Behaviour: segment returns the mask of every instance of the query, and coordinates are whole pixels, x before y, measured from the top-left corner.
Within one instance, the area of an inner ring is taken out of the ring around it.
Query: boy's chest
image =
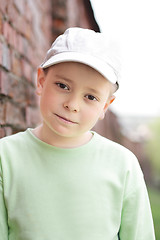
[[[105,167],[87,160],[85,161],[75,162],[66,160],[60,163],[58,160],[54,161],[46,160],[46,162],[34,160],[36,161],[20,162],[19,160],[18,166],[10,166],[10,179],[5,186],[5,196],[7,204],[9,221],[11,230],[26,228],[25,231],[38,232],[42,230],[44,236],[52,233],[60,235],[63,233],[69,236],[74,235],[76,239],[83,234],[88,237],[88,239],[97,239],[94,235],[97,236],[99,235],[98,239],[103,239],[103,233],[107,232],[114,236],[119,228],[121,213],[122,189],[122,185],[119,181],[119,177]],[[84,237],[79,239],[85,239]]]

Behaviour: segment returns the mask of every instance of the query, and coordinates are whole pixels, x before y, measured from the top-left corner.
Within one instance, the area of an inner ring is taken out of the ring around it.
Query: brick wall
[[[89,0],[10,0],[0,0],[0,137],[3,137],[24,130],[28,127],[34,127],[40,122],[40,116],[38,108],[38,100],[35,93],[36,75],[36,67],[43,61],[46,51],[50,46],[52,41],[67,28],[73,26],[79,26],[93,29],[99,32],[99,29],[94,17],[90,2]]]
[[[103,120],[98,121],[93,130],[97,132],[103,136],[109,139],[118,142],[116,143],[121,143],[123,137],[121,131],[121,127],[118,121],[118,120],[117,116],[112,112],[113,111],[107,110],[107,112]]]
[[[51,40],[51,27],[52,21],[50,12],[51,6],[50,0],[45,0],[45,5],[43,0],[0,0],[0,137],[11,134],[24,129],[29,126],[34,126],[39,121],[39,112],[37,108],[37,99],[35,93],[35,75],[37,66],[41,63],[47,48],[50,46]]]
[[[93,11],[89,0],[52,0],[52,36],[54,40],[59,34],[60,34],[64,32],[66,28],[71,27],[79,27],[88,28],[92,29],[96,31],[100,31],[99,27],[96,21],[95,20]]]

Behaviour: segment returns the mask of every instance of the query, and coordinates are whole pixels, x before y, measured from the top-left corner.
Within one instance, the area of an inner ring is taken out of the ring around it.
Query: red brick
[[[6,136],[13,134],[11,133],[13,132],[11,127],[4,127],[5,135]]]
[[[26,22],[25,23],[25,31],[23,33],[26,38],[30,40],[32,37],[33,32],[32,25],[30,23]]]
[[[3,46],[1,42],[0,43],[0,65],[2,65],[2,50]]]
[[[27,107],[26,110],[26,114],[27,126],[32,127],[36,127],[42,120],[40,115],[40,111],[36,108],[31,107]]]
[[[23,55],[25,55],[25,57],[28,57],[28,52],[29,44],[27,39],[23,37],[22,41],[23,39],[22,43],[23,41]]]
[[[13,41],[15,41],[14,37],[15,38],[16,33],[14,28],[12,27],[10,27],[9,36],[9,44],[14,47],[15,47],[15,42]]]
[[[2,71],[1,70],[0,81],[0,85],[1,93],[5,95],[7,95],[7,92],[5,84],[7,83],[7,78],[8,76],[6,72]]]
[[[32,83],[35,89],[37,86],[37,67],[32,73]]]
[[[23,34],[24,36],[25,34],[26,28],[26,24],[25,20],[23,16],[19,14],[17,14],[16,18],[13,19],[12,23],[14,27],[18,32],[19,33]]]
[[[18,44],[18,49],[19,53],[23,54],[24,53],[23,50],[23,39],[21,35],[19,35],[17,36]],[[26,53],[25,52],[25,54],[26,54]]]
[[[13,0],[13,2],[18,10],[22,15],[25,13],[25,4],[24,6],[25,2],[24,0]]]
[[[14,28],[12,31],[12,46],[16,49],[18,49],[18,34]]]
[[[64,6],[60,6],[62,7],[56,7],[56,11],[54,16],[57,17],[62,18],[62,19],[66,17],[67,13],[66,11],[66,7]]]
[[[14,3],[10,3],[8,4],[7,5],[7,15],[10,22],[13,22],[14,20],[17,16],[19,14],[17,10],[13,4]]]
[[[27,1],[25,4],[25,15],[26,19],[28,22],[32,22],[33,18],[33,13]]]
[[[11,45],[13,45],[13,34],[14,30],[12,26],[10,24],[9,27],[9,36],[8,43]]]
[[[4,72],[2,72],[1,75],[2,75],[1,80],[1,93],[7,96],[8,96],[14,100],[14,102],[18,103],[22,106],[25,106],[27,101],[26,84],[22,80],[15,77],[11,74],[8,74]]]
[[[44,1],[42,0],[37,0],[38,5],[37,3],[38,6],[41,10],[41,12],[45,12],[49,9],[51,8],[51,3],[50,2],[52,1],[46,1],[44,5]]]
[[[29,55],[30,59],[28,60],[30,60],[35,69],[43,62],[45,57],[47,49],[46,51],[42,50],[38,51],[35,49],[31,49],[30,47],[30,57]]]
[[[10,48],[4,43],[2,47],[2,66],[6,68],[8,70],[12,69],[11,68],[11,57]]]
[[[53,28],[57,29],[55,28],[57,28],[62,31],[64,31],[64,30],[66,27],[65,23],[63,19],[54,19],[52,25],[53,23]]]
[[[29,43],[29,42],[26,38],[22,38],[23,46],[23,54],[28,61],[30,62],[33,67],[37,67],[37,65],[40,59],[35,57],[35,52],[37,52],[36,46],[34,47],[32,47]]]
[[[12,51],[11,60],[11,69],[14,74],[18,76],[22,76],[22,69],[20,56],[18,56],[18,54],[14,51]]]
[[[31,87],[27,89],[27,104],[32,106],[33,107],[37,107],[37,100],[36,93],[36,89],[32,87]]]
[[[6,21],[3,23],[3,34],[7,42],[8,43],[13,46],[15,46],[15,35],[16,33],[14,28]],[[16,44],[18,45],[17,42]]]
[[[8,44],[13,45],[11,46],[17,47],[15,46],[19,47],[18,43],[17,38],[18,35],[13,27],[6,21],[5,21],[3,25],[3,33],[6,40]]]
[[[31,75],[32,67],[31,66],[27,61],[23,60],[22,61],[22,75],[29,81],[31,81]]]
[[[0,11],[0,34],[2,34],[3,30],[3,24],[2,15]]]
[[[4,13],[6,13],[7,4],[8,4],[6,0],[0,0],[0,10]]]
[[[6,20],[3,25],[3,34],[7,42],[9,42],[9,37],[10,25]]]
[[[0,138],[3,138],[4,137],[12,134],[12,130],[11,127],[0,126]]]
[[[2,138],[6,136],[5,131],[5,130],[0,124],[0,138]]]
[[[52,37],[52,34],[50,28],[51,30],[52,24],[52,20],[51,16],[46,17],[46,15],[44,15],[45,22],[44,20],[41,24],[41,26],[42,30],[45,37],[45,39],[48,39],[46,40],[51,41]]]
[[[36,60],[34,56],[34,52],[33,48],[29,45],[28,44],[27,57],[29,61],[29,63],[30,61],[33,66],[33,62],[35,65]]]
[[[0,125],[6,124],[5,123],[5,111],[4,110],[5,106],[3,102],[1,100],[0,103]]]
[[[52,0],[46,0],[44,5],[44,0],[26,1],[28,0],[0,0],[0,36],[0,59],[1,68],[0,69],[2,77],[0,77],[0,89],[2,94],[1,96],[5,95],[4,97],[5,101],[9,101],[2,107],[1,105],[1,117],[3,113],[7,113],[3,117],[3,127],[8,123],[11,127],[7,128],[3,128],[3,134],[7,135],[24,128],[26,125],[26,120],[30,126],[35,125],[39,122],[39,116],[37,108],[38,103],[34,88],[35,82],[35,69],[44,59],[45,54],[51,43],[51,37],[52,19],[50,13],[52,9],[50,6]],[[62,9],[59,9],[58,15],[62,17],[63,13]],[[25,118],[27,113],[27,119]]]
[[[14,126],[15,126],[22,129],[23,127],[24,129],[26,125],[25,122],[25,114],[24,110],[16,105],[12,104],[11,102],[7,102],[6,105],[6,114],[5,118],[6,124],[8,124]]]

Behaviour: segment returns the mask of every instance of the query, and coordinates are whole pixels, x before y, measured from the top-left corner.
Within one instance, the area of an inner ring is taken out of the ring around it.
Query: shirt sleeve
[[[142,172],[138,163],[138,160],[136,159],[137,162],[134,167],[133,165],[131,170],[128,174],[126,182],[127,187],[126,187],[128,191],[124,198],[121,219],[121,224],[119,234],[120,240],[155,240],[155,236],[152,216],[150,204],[147,190],[146,186]]]
[[[2,173],[1,164],[0,167],[0,238],[4,240],[8,240],[8,230],[7,217],[7,213],[4,200],[3,187]]]

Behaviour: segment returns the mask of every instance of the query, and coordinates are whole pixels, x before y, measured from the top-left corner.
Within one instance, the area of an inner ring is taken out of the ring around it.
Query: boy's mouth
[[[71,123],[78,124],[77,122],[71,120],[61,116],[57,114],[55,114],[56,116],[62,120],[67,123]]]

